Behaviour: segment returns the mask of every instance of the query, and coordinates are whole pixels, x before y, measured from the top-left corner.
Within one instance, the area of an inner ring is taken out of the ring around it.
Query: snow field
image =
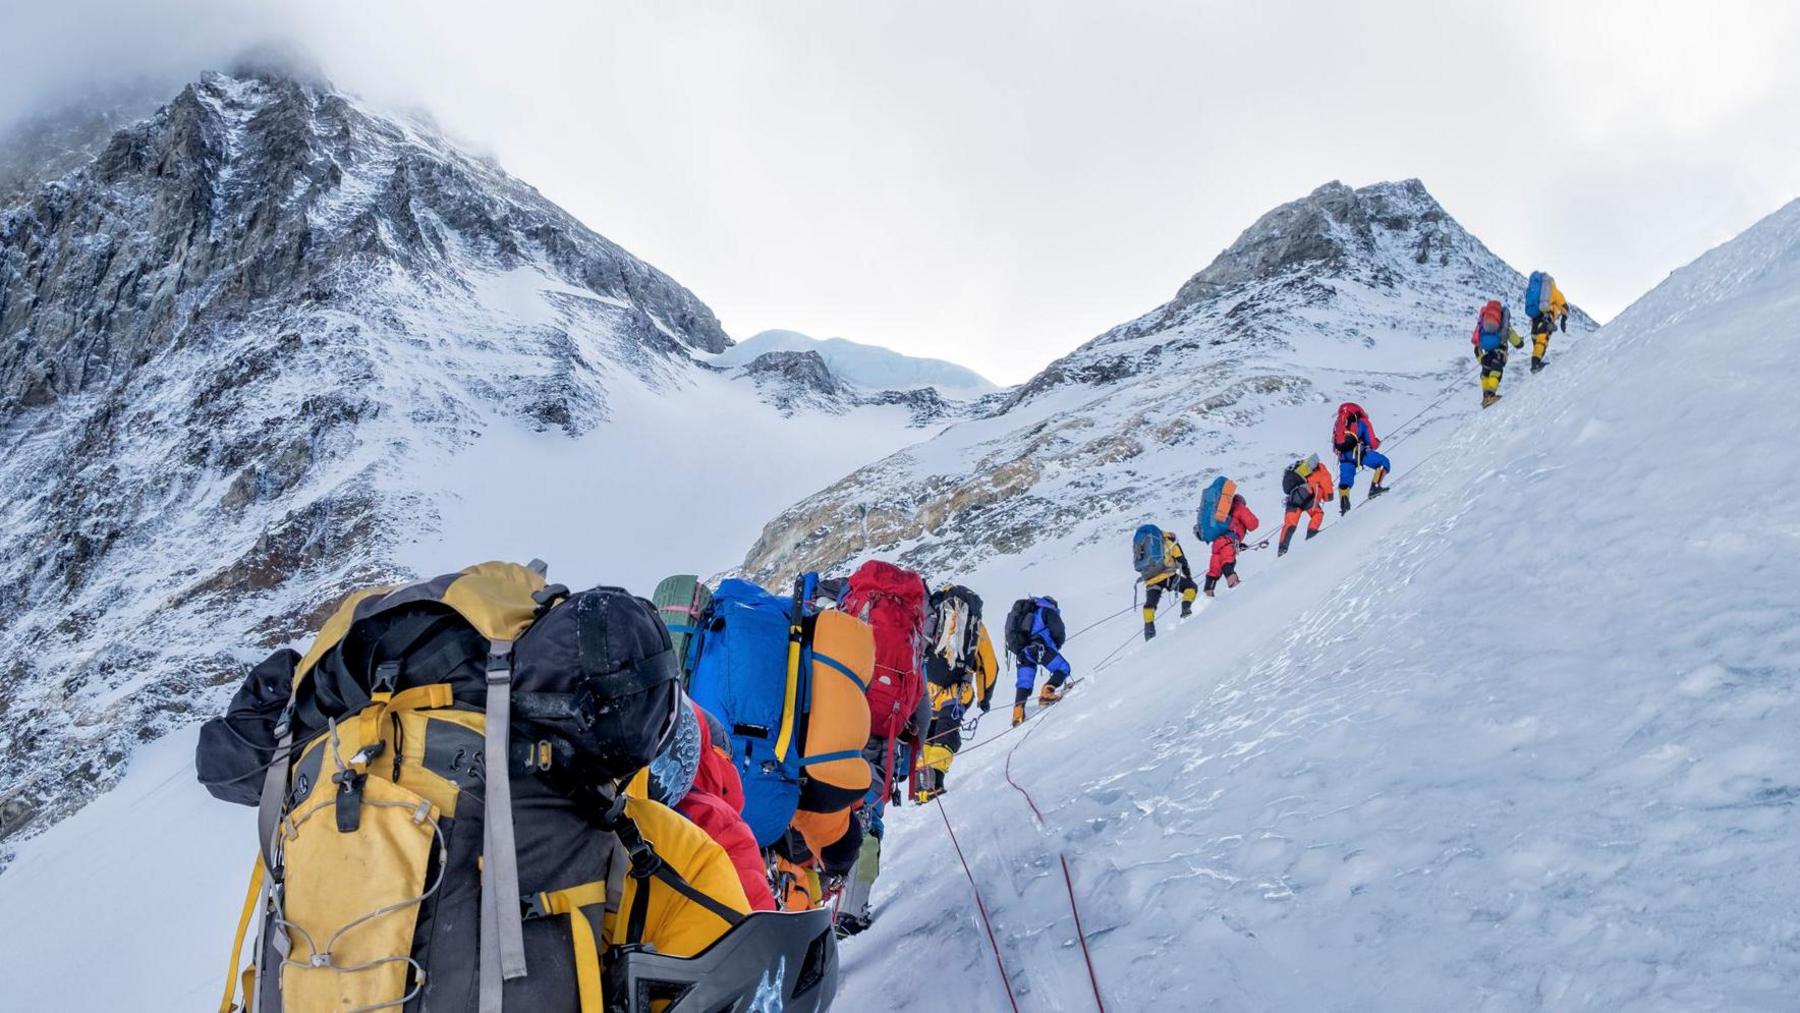
[[[1769,464],[1792,460],[1800,314],[1799,204],[1675,277],[1590,341],[1553,346],[1551,370],[1532,378],[1509,370],[1507,401],[1484,413],[1471,408],[1395,451],[1402,473],[1392,493],[1276,562],[1266,552],[1245,555],[1245,584],[1099,673],[1089,666],[1132,631],[1125,617],[1070,648],[1076,671],[1093,677],[1015,747],[1013,773],[1046,812],[1041,830],[1003,776],[1009,745],[972,753],[953,770],[945,804],[970,855],[1024,1010],[1093,1009],[1055,854],[1067,853],[1109,1009],[1787,1009],[1800,989],[1796,747],[1800,510],[1789,493],[1770,494]],[[1005,998],[936,813],[892,815],[876,927],[848,944],[843,1004],[850,1009],[1005,1009]],[[1072,629],[1123,604],[1125,532],[1112,544],[1045,566],[1034,590],[1079,589],[1063,598]]]

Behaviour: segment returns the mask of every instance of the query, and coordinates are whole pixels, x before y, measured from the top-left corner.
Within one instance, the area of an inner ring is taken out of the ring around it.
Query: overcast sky
[[[1671,271],[1800,193],[1800,4],[1785,2],[1251,2],[860,0],[449,2],[445,0],[61,0],[31,5],[8,0],[0,16],[0,119],[79,84],[192,68],[259,39],[283,34],[309,48],[339,85],[387,102],[415,102],[592,226],[690,286],[740,339],[772,326],[845,337],[959,361],[1012,383],[1099,332],[1159,305],[1262,212],[1334,178],[1356,185],[1417,175],[1461,222],[1520,270],[1550,269],[1574,300],[1604,320]]]

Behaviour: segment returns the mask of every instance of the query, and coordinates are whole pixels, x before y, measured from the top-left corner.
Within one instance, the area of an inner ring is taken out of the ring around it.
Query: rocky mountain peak
[[[515,460],[491,448],[501,443],[550,453],[627,414],[643,425],[666,396],[719,380],[694,358],[731,344],[711,310],[679,283],[593,231],[490,161],[467,154],[423,121],[381,112],[285,59],[253,56],[228,73],[206,73],[99,144],[66,146],[73,162],[0,203],[0,486],[0,678],[0,864],[6,841],[65,812],[117,772],[132,748],[212,706],[254,654],[303,635],[347,588],[414,575],[408,547],[439,533]],[[516,480],[541,487],[547,479],[521,462]],[[476,475],[466,459],[480,452],[493,462]]]
[[[1210,264],[1182,286],[1176,297],[1176,304],[1193,304],[1253,281],[1266,280],[1303,269],[1313,274],[1391,269],[1396,253],[1422,264],[1434,257],[1447,261],[1458,238],[1469,238],[1416,178],[1353,189],[1339,181],[1328,182],[1302,198],[1277,207],[1259,218]]]
[[[241,74],[205,74],[155,114],[118,131],[88,165],[0,211],[0,353],[0,405],[39,406],[121,376],[185,335],[202,319],[241,313],[252,301],[321,306],[355,298],[372,280],[399,271],[457,286],[471,257],[496,271],[538,264],[575,290],[638,308],[636,331],[644,347],[668,354],[687,348],[718,352],[730,343],[712,312],[685,288],[590,230],[530,188],[487,162],[467,156],[424,126],[374,112],[315,76],[293,76],[291,65],[271,56],[249,58]]]
[[[1333,404],[1354,399],[1393,420],[1415,415],[1467,371],[1471,315],[1487,298],[1507,298],[1521,315],[1525,278],[1457,224],[1416,179],[1354,188],[1335,181],[1263,215],[1168,303],[1098,336],[1001,398],[985,414],[868,466],[798,503],[769,523],[741,566],[745,573],[777,582],[805,569],[830,569],[862,555],[887,555],[932,574],[966,574],[1000,556],[1027,554],[1046,540],[1074,546],[1116,537],[1147,517],[1191,517],[1192,494],[1218,473],[1230,474],[1264,506],[1270,485],[1279,488],[1280,467],[1325,434]],[[1569,340],[1592,328],[1592,322],[1572,306]],[[1264,444],[1264,433],[1283,433],[1275,447]]]

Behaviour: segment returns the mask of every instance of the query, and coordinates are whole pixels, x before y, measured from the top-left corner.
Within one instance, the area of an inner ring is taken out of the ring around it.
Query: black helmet
[[[746,1013],[764,1010],[782,1010],[788,1013],[821,1013],[829,1009],[837,988],[838,958],[830,910],[817,909],[800,912],[752,912],[700,954],[690,958],[675,957],[632,945],[616,950],[606,974],[605,992],[609,1013],[637,1013],[651,1008],[652,1002],[666,1002],[665,1013]]]
[[[512,711],[522,737],[550,743],[555,759],[542,774],[557,791],[575,798],[620,783],[648,765],[661,750],[677,721],[681,697],[678,668],[669,635],[650,604],[618,588],[600,587],[573,594],[552,607],[520,638],[514,649]]]

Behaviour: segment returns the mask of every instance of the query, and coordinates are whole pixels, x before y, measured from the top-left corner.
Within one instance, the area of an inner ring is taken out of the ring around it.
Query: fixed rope
[[[1059,850],[1059,858],[1062,868],[1066,890],[1077,935],[1077,940],[1081,948],[1098,1009],[1104,1013],[1106,1008],[1088,945],[1073,884],[1067,853]],[[1011,767],[1013,756],[1029,737],[1030,731],[1009,749],[1003,770],[1007,783],[1025,799],[1033,814],[1040,829],[1046,825],[1047,821],[1030,792],[1013,777]]]
[[[1069,864],[1066,854],[1059,854],[1061,864],[1078,938],[1098,1008],[1101,1013],[1105,1013],[1106,1008],[1089,949],[1076,898]]]
[[[1466,368],[1460,371],[1454,380],[1440,392],[1438,396],[1413,416],[1398,425],[1390,433],[1388,443],[1399,443],[1403,438],[1400,434],[1431,410],[1447,400],[1462,388],[1471,372],[1479,371],[1479,363],[1476,363],[1473,369]]]
[[[1093,670],[1096,674],[1109,665],[1114,659],[1118,655],[1138,639],[1141,634],[1135,632],[1094,665]],[[1156,615],[1159,620],[1172,605],[1173,601],[1164,604]]]
[[[1069,636],[1064,640],[1064,646],[1084,634],[1100,626],[1126,614],[1138,607],[1134,599],[1134,604],[1093,622],[1084,627],[1076,633]]]
[[[1019,1007],[1002,956],[992,924],[979,888],[955,833],[940,797],[937,801],[937,808],[969,883],[996,962],[997,967],[1011,1007],[1014,1013],[1018,1013]]]

